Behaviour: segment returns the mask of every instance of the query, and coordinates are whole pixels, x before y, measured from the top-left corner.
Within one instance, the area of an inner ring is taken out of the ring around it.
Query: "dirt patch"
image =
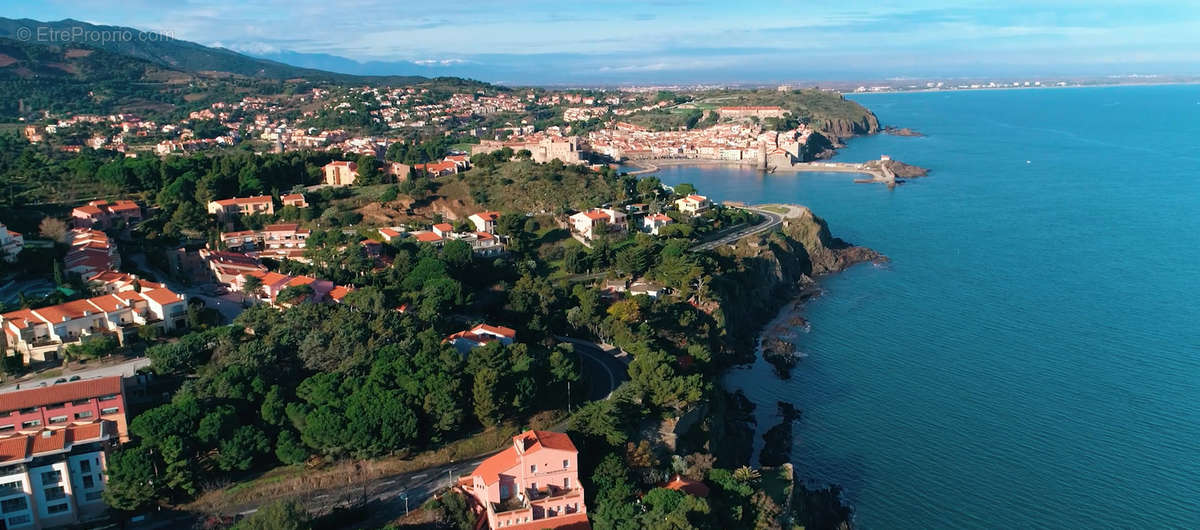
[[[67,49],[65,52],[65,58],[77,58],[90,56],[93,52],[93,50],[83,49]]]
[[[0,67],[6,67],[17,62],[15,58],[4,54],[0,54]]]
[[[46,63],[46,66],[57,69],[70,74],[78,74],[78,69],[75,65],[64,63]]]

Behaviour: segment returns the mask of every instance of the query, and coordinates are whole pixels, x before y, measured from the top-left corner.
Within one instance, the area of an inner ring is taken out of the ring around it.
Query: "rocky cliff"
[[[816,129],[841,141],[856,135],[865,135],[877,133],[880,129],[877,117],[871,112],[863,108],[863,113],[860,117],[854,118],[819,119],[809,124]]]
[[[815,291],[814,277],[843,270],[851,265],[866,261],[887,260],[882,255],[866,247],[855,246],[832,236],[826,223],[805,207],[792,207],[778,230],[741,240],[732,248],[726,247],[718,250],[717,257],[723,272],[713,277],[711,290],[720,307],[715,315],[727,334],[735,351],[729,352],[739,363],[753,359],[755,341],[759,331],[785,304]]]

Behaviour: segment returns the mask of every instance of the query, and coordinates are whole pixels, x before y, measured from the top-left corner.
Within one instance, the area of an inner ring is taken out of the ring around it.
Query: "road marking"
[[[381,481],[381,485],[388,486],[396,484],[396,480],[392,479],[394,480],[389,480],[382,482]]]
[[[615,378],[612,372],[605,363],[594,356],[589,352],[587,357],[591,358],[602,367],[608,376],[609,382],[609,390],[608,395],[611,395],[614,390],[616,385]],[[582,351],[587,351],[588,347],[586,346],[580,350]]]
[[[426,473],[423,473],[415,475],[411,478],[416,479],[420,479],[424,478],[428,476]]]
[[[253,514],[257,512],[259,508],[255,508],[246,511],[240,512],[237,514],[244,516]]]

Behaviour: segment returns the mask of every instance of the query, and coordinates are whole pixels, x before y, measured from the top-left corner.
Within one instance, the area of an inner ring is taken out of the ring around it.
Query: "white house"
[[[475,225],[477,231],[483,232],[494,233],[495,231],[495,224],[501,214],[497,211],[487,211],[483,212],[479,212],[471,215],[467,218]]]
[[[655,213],[657,214],[648,215],[643,218],[643,228],[645,231],[655,235],[659,235],[659,229],[673,222],[673,219],[666,215],[661,213]]]
[[[704,196],[693,194],[674,201],[679,211],[690,214],[695,214],[705,210],[711,206],[711,202]]]
[[[573,231],[581,235],[586,239],[590,240],[599,234],[598,230],[603,226],[609,231],[620,231],[625,229],[626,216],[623,212],[607,209],[593,209],[575,214],[569,217]]]

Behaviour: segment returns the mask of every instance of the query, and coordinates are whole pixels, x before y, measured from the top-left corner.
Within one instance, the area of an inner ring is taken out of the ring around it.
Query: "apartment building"
[[[101,200],[97,200],[73,209],[71,214],[73,226],[77,228],[106,230],[110,228],[119,220],[124,222],[127,227],[141,222],[143,218],[141,208],[138,204],[130,200],[120,200],[112,202]]]
[[[236,198],[211,201],[207,205],[208,213],[216,216],[221,220],[226,220],[234,216],[243,215],[264,214],[269,215],[274,214],[274,204],[271,196],[254,196],[256,197]]]
[[[81,424],[93,423],[98,419],[113,422],[118,440],[124,442],[129,440],[126,417],[127,412],[123,376],[113,376],[57,384],[50,386],[0,393],[0,437],[22,434],[32,434],[47,429],[51,430],[62,429]]]
[[[307,239],[312,232],[307,229],[301,229],[297,223],[282,223],[263,226],[263,230],[255,231],[242,231],[221,233],[221,240],[227,249],[239,251],[249,251],[265,249],[281,249],[304,248]]]
[[[513,437],[512,444],[503,451],[483,461],[469,476],[462,479],[459,485],[472,499],[478,513],[486,519],[488,529],[520,529],[588,528],[583,488],[578,479],[578,451],[566,434],[556,432],[530,430]]]
[[[72,230],[68,234],[68,243],[70,247],[64,258],[64,270],[68,272],[78,274],[83,277],[90,277],[101,272],[117,269],[121,264],[120,255],[115,245],[105,233],[98,230],[77,228]]]
[[[60,429],[47,429],[0,438],[0,527],[11,529],[35,529],[74,525],[103,516],[108,509],[101,497],[106,485],[106,451],[115,445],[118,434],[115,422],[100,420],[88,423],[76,424]]]

